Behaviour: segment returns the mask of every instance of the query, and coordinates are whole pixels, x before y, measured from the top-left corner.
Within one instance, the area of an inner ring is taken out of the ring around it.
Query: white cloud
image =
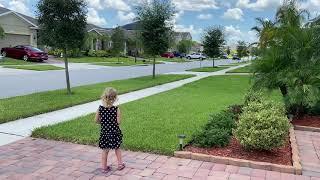
[[[206,19],[211,19],[212,17],[212,15],[210,14],[200,14],[196,17],[199,19],[208,20]]]
[[[104,0],[103,3],[103,5],[107,8],[111,8],[117,10],[126,11],[130,11],[131,9],[131,7],[123,0]]]
[[[314,16],[320,15],[319,8],[320,10],[320,0],[307,0],[309,1],[304,1],[300,2],[299,6],[301,7],[299,8],[305,9],[309,11],[310,11],[311,15]]]
[[[27,8],[28,0],[12,0],[7,4],[9,5],[8,8],[14,11],[18,12],[22,14],[28,15],[32,15],[32,13],[28,7]]]
[[[0,3],[0,7],[4,7],[4,5]]]
[[[243,15],[243,11],[239,8],[232,8],[234,9],[229,9],[223,14],[223,18],[227,19],[238,20],[243,20],[243,18],[242,18],[244,14]]]
[[[281,5],[282,0],[257,0],[254,2],[249,1],[251,0],[238,0],[236,6],[242,8],[247,8],[256,11],[260,11],[271,8],[278,7],[280,5]]]
[[[126,14],[126,13],[122,11],[118,11],[117,15],[121,23],[128,23],[133,21],[136,16],[135,15],[133,12],[130,12]]]
[[[93,8],[96,9],[101,9],[99,10],[103,9],[102,2],[99,0],[87,0],[88,6]]]
[[[103,26],[107,24],[107,22],[105,18],[99,16],[98,11],[97,11],[93,8],[88,8],[88,10],[87,19],[88,23],[93,23],[91,24]]]
[[[237,27],[235,27],[231,25],[229,26],[225,26],[224,31],[226,38],[227,44],[231,46],[234,46],[237,42],[238,41],[242,40],[247,42],[252,43],[256,41],[257,41],[257,37],[255,32],[250,30],[251,31],[243,32]]]
[[[195,11],[201,11],[207,9],[218,9],[218,6],[215,0],[172,0],[173,4],[175,5],[178,10]]]

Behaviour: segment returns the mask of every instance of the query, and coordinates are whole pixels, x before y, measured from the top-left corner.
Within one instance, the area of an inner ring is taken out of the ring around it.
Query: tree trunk
[[[71,94],[70,81],[68,67],[67,51],[67,50],[65,47],[64,52],[64,56],[65,70],[66,77],[67,91],[70,96]]]
[[[214,69],[215,66],[214,57],[212,60],[212,66]]]
[[[137,50],[135,50],[135,63],[137,63]]]
[[[283,96],[283,97],[287,96],[288,92],[287,87],[286,85],[282,85],[280,86],[279,87],[279,88]]]
[[[120,59],[118,54],[118,65],[120,62],[119,58]]]
[[[153,57],[153,80],[155,77],[155,57]]]

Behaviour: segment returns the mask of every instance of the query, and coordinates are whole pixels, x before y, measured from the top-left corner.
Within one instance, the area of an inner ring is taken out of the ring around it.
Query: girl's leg
[[[103,170],[107,169],[107,162],[108,154],[109,150],[108,149],[104,149],[103,151],[102,149],[102,160],[101,158],[102,165],[102,169],[105,169]]]
[[[119,149],[115,149],[115,153],[118,161],[118,165],[123,165],[122,157],[121,154],[121,150]]]

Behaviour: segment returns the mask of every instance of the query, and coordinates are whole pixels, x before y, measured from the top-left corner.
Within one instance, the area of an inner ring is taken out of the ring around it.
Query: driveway
[[[63,70],[58,71],[49,71],[39,72],[27,74],[2,74],[0,77],[1,86],[0,87],[0,98],[13,97],[13,96],[24,95],[32,93],[65,88],[65,74]],[[152,66],[141,66],[119,67],[104,67],[96,66],[90,69],[85,64],[84,66],[88,68],[70,68],[71,86],[78,86],[97,83],[131,78],[145,76],[152,74]],[[173,72],[180,72],[189,69],[201,67],[199,62],[189,62],[187,63],[165,64],[160,64],[156,65],[156,73],[161,74]],[[228,64],[236,61],[228,60],[216,60],[215,64],[218,65]],[[213,61],[204,61],[200,64],[203,66],[211,66]],[[82,64],[77,66],[83,66]]]

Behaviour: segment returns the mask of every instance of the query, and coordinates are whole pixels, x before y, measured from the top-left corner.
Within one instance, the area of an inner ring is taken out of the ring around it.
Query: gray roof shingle
[[[18,14],[24,18],[29,21],[33,24],[37,26],[38,24],[37,19],[34,18],[20,13],[13,11]],[[12,10],[2,7],[0,7],[0,14],[1,14],[12,11]]]

